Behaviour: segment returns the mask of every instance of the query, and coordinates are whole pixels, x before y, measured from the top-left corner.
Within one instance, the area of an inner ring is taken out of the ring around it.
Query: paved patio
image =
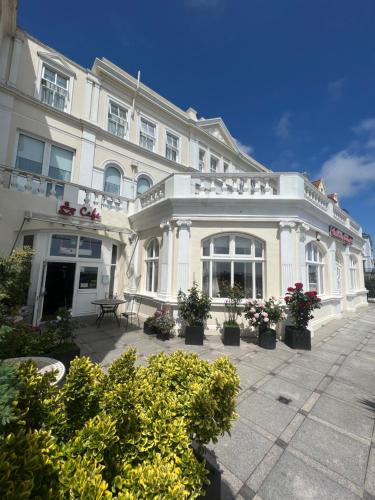
[[[218,336],[208,336],[203,346],[185,346],[183,339],[177,337],[165,342],[152,338],[133,326],[126,331],[108,319],[97,329],[92,322],[81,328],[78,339],[83,353],[106,367],[129,346],[135,346],[139,355],[138,362],[145,363],[148,355],[161,351],[172,352],[177,349],[196,351],[203,359],[212,360],[221,355],[229,355],[237,367],[241,380],[241,392],[238,399],[238,418],[232,429],[231,436],[224,436],[211,448],[222,468],[222,499],[286,500],[301,499],[359,499],[375,500],[375,305],[371,304],[367,310],[330,323],[316,332],[311,352],[293,351],[279,341],[275,351],[262,350],[250,340],[241,342],[241,347],[225,347]]]

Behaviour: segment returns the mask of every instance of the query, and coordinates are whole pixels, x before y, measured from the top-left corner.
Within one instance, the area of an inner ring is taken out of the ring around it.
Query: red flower
[[[293,287],[288,287],[287,290],[289,292],[294,292],[295,291]]]
[[[289,295],[288,297],[287,295],[284,299],[286,303],[289,303],[290,299]]]
[[[299,290],[303,288],[303,284],[301,283],[295,283],[295,287],[298,291]]]
[[[317,301],[320,302],[321,302],[321,298],[317,297]]]

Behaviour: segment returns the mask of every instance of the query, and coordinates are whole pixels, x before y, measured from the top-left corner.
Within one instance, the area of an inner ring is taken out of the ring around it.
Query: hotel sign
[[[336,228],[332,226],[330,226],[329,231],[330,236],[340,240],[341,241],[345,244],[352,245],[353,241],[353,238],[349,235]]]
[[[101,215],[96,209],[89,206],[83,205],[77,205],[73,204],[68,201],[64,201],[62,204],[58,204],[57,209],[57,214],[65,216],[78,216],[91,219],[93,221],[101,219]]]

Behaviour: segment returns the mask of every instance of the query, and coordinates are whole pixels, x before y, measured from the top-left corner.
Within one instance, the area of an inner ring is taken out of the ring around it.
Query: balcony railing
[[[117,211],[128,212],[130,200],[127,198],[69,182],[54,179],[50,177],[40,175],[7,167],[0,167],[0,187],[7,188],[14,191],[25,192],[37,196],[59,200],[69,201],[73,203],[91,205],[102,209],[104,208]]]

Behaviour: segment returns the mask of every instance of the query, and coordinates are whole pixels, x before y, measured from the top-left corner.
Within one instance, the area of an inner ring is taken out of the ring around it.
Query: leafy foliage
[[[313,318],[312,311],[317,308],[320,308],[321,299],[317,295],[317,291],[311,291],[303,292],[303,287],[302,283],[295,283],[295,287],[288,287],[285,301],[288,306],[291,315],[293,319],[294,325],[298,328],[304,329],[307,328],[309,321]]]
[[[18,382],[16,374],[16,369],[14,365],[2,362],[0,362],[0,433],[4,432],[6,426],[16,419],[13,403],[16,399],[18,394]]]
[[[221,284],[221,289],[223,293],[223,296],[227,297],[225,304],[228,320],[224,323],[227,325],[232,325],[236,326],[238,317],[242,316],[241,305],[242,300],[244,297],[244,290],[242,286],[236,283],[232,286],[226,282]]]
[[[269,328],[276,327],[279,322],[287,317],[287,315],[284,311],[285,307],[282,300],[272,297],[265,301],[258,299],[249,299],[245,306],[245,316],[249,321],[251,326],[256,327],[260,330],[263,330]]]
[[[17,420],[8,422],[6,431],[0,439],[0,476],[5,479],[0,484],[0,498],[82,498],[90,500],[113,498],[121,500],[165,498],[172,499],[197,498],[208,475],[204,463],[197,461],[190,443],[194,438],[202,445],[228,431],[235,416],[235,400],[239,387],[239,380],[234,367],[227,358],[221,358],[212,363],[202,360],[195,354],[177,352],[169,356],[163,353],[151,357],[147,367],[135,366],[136,356],[133,348],[113,363],[106,374],[86,357],[73,360],[65,385],[60,388],[51,385],[51,375],[39,375],[32,362],[18,366],[19,390],[13,403]]]
[[[51,330],[41,332],[41,331],[22,322],[7,324],[0,326],[0,359],[4,359],[13,357],[28,356],[36,356],[45,354],[55,345],[56,341],[55,333]]]
[[[371,298],[375,298],[375,276],[373,275],[371,275],[365,274],[365,287],[368,291],[368,297]]]
[[[69,343],[73,343],[76,337],[75,332],[78,327],[77,321],[72,318],[71,310],[70,310],[65,307],[60,307],[56,313],[56,320],[50,321],[47,327],[47,331],[55,335],[57,344]]]
[[[178,296],[178,304],[180,317],[183,319],[188,326],[204,326],[204,322],[210,318],[211,300],[205,292],[199,291],[197,283],[194,282],[192,288],[188,289],[189,294],[186,294],[180,290]]]

